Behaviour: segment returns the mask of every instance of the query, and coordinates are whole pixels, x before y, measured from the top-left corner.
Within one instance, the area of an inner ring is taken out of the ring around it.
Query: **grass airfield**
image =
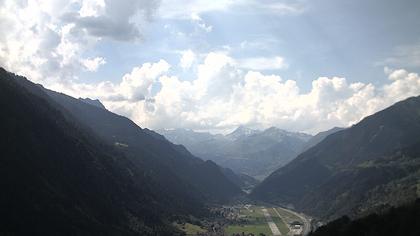
[[[287,223],[298,220],[300,219],[297,216],[286,211],[281,208],[276,208],[259,206],[249,205],[245,205],[238,210],[237,220],[225,228],[225,235],[230,236],[234,234],[242,234],[243,231],[246,235],[250,233],[255,235],[259,235],[263,234],[269,236],[273,235],[271,230],[268,225],[267,220],[263,213],[262,209],[267,209],[273,221],[277,226],[282,235],[289,235],[290,230]]]

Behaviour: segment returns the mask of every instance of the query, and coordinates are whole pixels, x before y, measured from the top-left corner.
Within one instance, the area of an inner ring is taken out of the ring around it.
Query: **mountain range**
[[[241,126],[232,132],[226,135],[218,134],[214,134],[183,129],[161,130],[157,131],[169,140],[174,143],[183,145],[196,156],[206,160],[211,160],[224,167],[229,168],[238,173],[244,174],[252,177],[261,180],[267,176],[273,171],[287,163],[299,154],[306,144],[313,136],[304,133],[290,132],[274,127],[263,130],[256,130]]]

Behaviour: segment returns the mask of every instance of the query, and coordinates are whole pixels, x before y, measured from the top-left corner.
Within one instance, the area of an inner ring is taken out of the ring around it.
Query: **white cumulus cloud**
[[[187,50],[180,53],[182,54],[181,57],[179,64],[183,69],[188,69],[192,66],[196,59],[196,54],[191,50]]]
[[[100,65],[105,64],[105,59],[90,59],[82,60],[86,51],[95,47],[96,44],[104,38],[115,40],[132,41],[142,37],[141,31],[143,25],[147,23],[153,15],[159,3],[159,0],[129,0],[125,1],[109,0],[74,0],[70,1],[60,0],[29,0],[23,1],[5,0],[0,2],[0,30],[4,33],[0,35],[0,66],[10,71],[26,76],[34,81],[42,82],[47,85],[58,82],[69,83],[73,80],[77,80],[77,74],[86,69],[94,71]]]
[[[141,126],[152,128],[173,128],[180,127],[196,129],[226,131],[240,125],[259,127],[277,126],[289,130],[316,132],[336,126],[348,126],[373,113],[407,97],[420,95],[420,76],[405,69],[386,69],[382,85],[358,82],[353,82],[341,77],[314,77],[310,89],[303,92],[297,82],[274,74],[266,74],[271,70],[288,69],[287,61],[281,56],[266,57],[232,58],[227,53],[215,52],[195,54],[192,50],[183,51],[178,65],[184,70],[191,70],[192,78],[181,78],[167,61],[161,60],[151,63],[144,63],[134,67],[123,76],[120,81],[105,81],[98,83],[83,83],[76,78],[82,70],[95,71],[107,62],[104,58],[91,54],[97,43],[104,39],[116,41],[136,41],[142,38],[142,29],[155,13],[160,0],[128,0],[124,1],[110,0],[28,0],[22,1],[0,0],[0,28],[4,33],[0,35],[0,65],[6,69],[25,76],[36,82],[41,82],[47,87],[78,97],[100,98],[110,110],[130,117]],[[255,0],[183,1],[166,1],[160,13],[165,19],[191,20],[201,29],[209,32],[213,29],[203,20],[209,11],[256,10],[278,14],[295,14],[305,10],[300,1],[265,1],[261,3]],[[415,44],[396,48],[395,53],[385,63],[399,68],[418,65],[419,46]],[[278,43],[266,39],[240,44],[244,48],[260,48],[263,45]]]
[[[120,83],[104,82],[97,85],[78,85],[73,88],[73,92],[101,99],[110,110],[129,116],[141,126],[154,129],[161,128],[175,128],[179,127],[223,132],[234,128],[239,125],[245,125],[262,128],[275,126],[290,130],[309,132],[313,133],[328,129],[334,126],[349,126],[359,121],[364,117],[382,109],[398,101],[411,96],[420,95],[420,78],[418,74],[400,70],[387,69],[388,78],[384,77],[384,85],[378,86],[368,83],[357,82],[349,83],[345,78],[337,77],[322,77],[313,79],[311,89],[307,92],[302,92],[295,80],[284,79],[277,75],[264,74],[257,71],[241,69],[235,60],[225,54],[212,52],[206,55],[197,67],[196,79],[186,80],[169,74],[170,65],[164,61],[144,64],[140,67],[134,68],[132,72],[125,75]],[[69,88],[60,88],[64,90]]]
[[[81,62],[86,69],[87,70],[93,72],[98,71],[96,70],[100,67],[99,66],[106,64],[106,60],[102,57],[94,57],[96,58],[91,58],[83,59]]]
[[[85,17],[96,17],[103,13],[103,12],[105,8],[105,1],[103,0],[83,0],[82,2],[82,6],[79,11],[80,16]]]

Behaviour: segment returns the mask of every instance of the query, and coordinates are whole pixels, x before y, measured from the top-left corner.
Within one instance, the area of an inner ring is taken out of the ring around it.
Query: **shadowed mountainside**
[[[351,236],[358,235],[381,236],[392,236],[397,235],[414,236],[420,235],[420,229],[417,225],[420,218],[420,200],[417,201],[409,205],[402,206],[397,208],[392,208],[379,214],[373,214],[353,221],[346,217],[342,217],[321,227],[309,235],[312,236]]]
[[[420,97],[412,97],[366,118],[350,128],[331,134],[320,143],[301,154],[292,162],[276,171],[253,190],[252,197],[261,200],[283,204],[292,204],[296,209],[330,220],[345,214],[361,215],[381,208],[412,201],[419,197],[420,175],[420,156],[418,151],[420,142]]]
[[[335,127],[326,131],[320,132],[314,136],[309,139],[308,142],[306,142],[302,151],[303,152],[307,151],[307,150],[321,142],[328,136],[332,134],[345,129],[346,128]]]
[[[104,109],[59,93],[52,92],[30,82],[22,77],[16,76],[1,69],[0,74],[0,100],[7,115],[1,116],[1,147],[3,154],[1,159],[1,185],[7,194],[1,194],[2,219],[0,232],[50,234],[64,233],[77,234],[128,235],[132,234],[151,235],[176,235],[178,231],[169,224],[174,219],[192,214],[198,217],[208,213],[203,206],[208,203],[228,201],[232,198],[241,194],[240,189],[226,178],[221,168],[214,163],[194,157],[183,147],[170,143],[163,137],[149,130],[142,129],[126,118],[112,113]]]
[[[98,139],[95,135],[70,121],[58,110],[42,97],[34,95],[15,82],[16,77],[1,69],[0,74],[0,103],[5,112],[0,123],[2,132],[0,144],[2,152],[0,169],[2,192],[0,196],[1,212],[0,233],[52,235],[56,234],[91,235],[131,235],[138,234],[149,235],[157,233],[162,234],[176,234],[176,230],[167,224],[164,216],[169,216],[171,212],[159,203],[170,202],[168,198],[155,192],[152,180],[140,169],[136,168],[122,153]]]
[[[93,130],[99,136],[125,153],[130,160],[138,166],[147,168],[150,174],[154,176],[161,185],[165,188],[171,188],[170,192],[175,192],[182,195],[191,196],[195,196],[199,199],[206,201],[213,201],[220,202],[227,201],[231,198],[241,193],[240,189],[225,177],[221,168],[211,161],[204,161],[194,156],[181,145],[175,145],[166,140],[164,137],[150,130],[141,128],[127,118],[99,108],[81,102],[69,96],[49,90],[44,90],[52,99],[74,115],[78,122]]]

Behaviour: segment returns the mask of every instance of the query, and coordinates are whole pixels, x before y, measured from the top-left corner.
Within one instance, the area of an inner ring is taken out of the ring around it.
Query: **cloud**
[[[242,50],[256,50],[254,49],[261,50],[272,50],[273,47],[280,44],[281,42],[279,39],[271,37],[267,35],[263,36],[256,39],[250,40],[245,40],[240,43],[239,48]]]
[[[191,20],[201,29],[208,33],[209,33],[213,30],[213,26],[209,25],[207,25],[204,21],[198,14],[194,13],[191,16]]]
[[[304,12],[305,8],[302,2],[297,1],[291,2],[282,2],[277,1],[262,3],[254,1],[253,2],[254,7],[267,11],[277,14],[282,14],[280,15],[289,14],[299,14]]]
[[[150,96],[153,83],[155,82],[158,77],[169,70],[170,66],[166,61],[162,60],[156,63],[146,63],[139,67],[134,67],[131,73],[123,75],[122,81],[116,89],[119,94],[126,99],[130,101],[137,101],[142,100]]]
[[[109,0],[105,1],[101,0],[82,0],[82,6],[78,12],[70,11],[63,14],[62,21],[69,23],[74,23],[78,29],[83,30],[88,34],[95,37],[109,38],[114,40],[127,41],[137,40],[141,38],[141,27],[153,16],[159,5],[159,1],[139,0],[124,0],[126,1]]]
[[[77,79],[77,75],[84,70],[94,70],[97,65],[103,64],[106,60],[81,61],[81,58],[85,58],[85,52],[95,47],[97,43],[105,38],[116,40],[132,41],[142,38],[141,27],[150,20],[159,4],[159,0],[129,0],[125,1],[109,0],[74,0],[70,1],[60,0],[37,0],[17,1],[8,0],[0,2],[0,29],[3,33],[0,37],[0,66],[30,78],[37,82],[41,81],[46,85],[60,81],[67,84]]]
[[[385,98],[392,101],[398,101],[410,96],[415,96],[420,95],[420,76],[416,73],[411,73],[402,69],[395,70],[388,74],[388,78],[393,82],[390,84],[386,84],[383,88],[384,91],[388,96]]]
[[[183,51],[182,54],[179,64],[183,69],[189,69],[193,64],[196,59],[196,54],[191,50],[185,50],[187,51]]]
[[[142,126],[152,128],[171,128],[180,127],[196,129],[226,131],[242,124],[257,127],[277,126],[285,129],[312,132],[324,130],[334,126],[347,126],[401,99],[420,94],[419,75],[404,69],[385,69],[387,77],[380,86],[367,83],[353,82],[341,77],[314,77],[310,88],[304,92],[295,81],[268,73],[269,70],[287,69],[288,63],[282,56],[241,58],[233,58],[226,52],[195,53],[189,50],[183,52],[179,62],[175,62],[181,68],[175,68],[164,60],[140,64],[127,71],[120,81],[113,80],[96,83],[86,83],[78,79],[78,74],[83,70],[94,71],[106,63],[106,59],[94,54],[96,45],[104,39],[131,42],[141,40],[144,25],[153,17],[159,4],[158,0],[123,1],[111,0],[38,0],[16,1],[0,1],[0,28],[4,34],[0,34],[0,65],[11,71],[25,76],[50,88],[79,97],[100,98],[110,110],[129,117]],[[305,10],[304,1],[258,1],[254,0],[224,1],[220,0],[210,1],[165,1],[159,14],[167,20],[180,19],[190,21],[200,30],[211,31],[212,27],[202,19],[211,19],[206,13],[217,11],[234,11],[242,13],[299,14]],[[386,60],[390,67],[402,68],[418,65],[419,46],[408,45],[396,48],[393,55]],[[271,45],[278,45],[276,41],[259,38],[253,41],[244,41],[240,46],[244,49],[262,49],[269,51]],[[188,78],[175,74],[189,70]]]
[[[376,63],[374,64],[381,66],[395,66],[399,67],[403,66],[410,67],[420,67],[420,42],[415,43],[407,45],[403,45],[396,47],[393,51],[392,55],[383,60]]]
[[[64,92],[71,95],[78,96],[98,98],[109,104],[125,104],[130,105],[146,99],[152,98],[152,93],[153,85],[158,81],[159,77],[168,72],[171,66],[164,60],[161,60],[155,63],[145,63],[140,66],[134,67],[131,72],[124,75],[119,83],[115,83],[108,81],[104,81],[97,84],[90,84],[74,82],[72,83],[56,83],[50,86],[51,89]],[[129,115],[129,113],[123,113]]]
[[[104,0],[84,0],[83,2],[82,0],[82,5],[79,11],[80,16],[83,17],[97,17],[101,14],[103,14],[106,5]]]
[[[106,64],[106,60],[102,57],[94,57],[96,58],[91,58],[83,59],[81,62],[86,69],[87,70],[92,72],[96,72],[100,65],[102,65]]]
[[[276,57],[259,57],[245,58],[238,60],[239,66],[243,68],[254,70],[275,70],[284,69],[288,68],[288,64],[286,63],[284,58],[279,56],[274,56]]]
[[[163,0],[159,14],[162,17],[168,19],[189,19],[191,14],[195,14],[200,15],[205,13],[214,12],[239,11],[242,13],[252,13],[259,12],[270,13],[279,15],[296,14],[302,13],[305,9],[303,1],[289,1],[285,0],[277,1],[242,0],[215,0],[211,1],[203,0],[197,0],[193,1],[189,0],[181,0],[177,1],[167,0]]]
[[[400,100],[420,94],[420,78],[418,74],[400,70],[386,69],[388,77],[385,81],[385,85],[376,87],[372,84],[359,82],[349,83],[345,78],[337,77],[322,77],[313,79],[311,89],[307,92],[302,92],[295,80],[286,80],[277,75],[271,75],[251,70],[242,70],[234,59],[225,54],[213,52],[208,54],[198,63],[195,80],[187,80],[168,74],[170,66],[167,62],[147,63],[133,69],[131,73],[125,75],[120,83],[105,82],[92,86],[86,85],[73,87],[75,93],[101,99],[110,110],[130,117],[141,126],[154,129],[163,128],[186,128],[224,132],[232,129],[239,125],[246,125],[258,128],[265,128],[271,126],[275,126],[290,130],[309,132],[313,133],[328,129],[334,126],[349,126],[359,121],[364,117],[382,109]]]
[[[163,0],[161,7],[159,10],[159,15],[164,18],[171,19],[190,19],[192,14],[196,14],[198,15],[202,13],[210,12],[215,11],[224,11],[235,5],[235,1],[229,0],[213,0],[215,1],[197,0],[193,1],[189,0],[181,0],[177,1],[167,0]]]

